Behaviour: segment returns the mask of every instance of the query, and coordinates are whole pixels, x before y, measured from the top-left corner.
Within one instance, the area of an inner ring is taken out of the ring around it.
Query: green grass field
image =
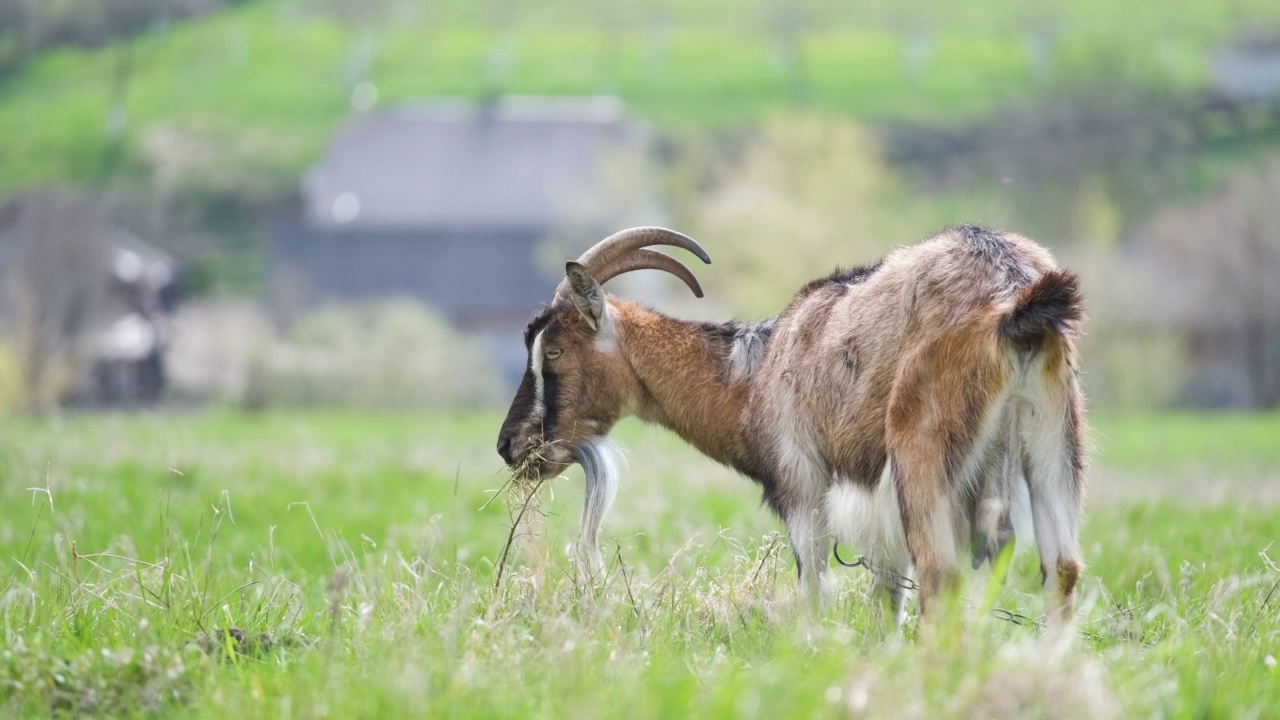
[[[0,434],[0,628],[0,717],[164,715],[221,718],[716,716],[807,717],[1272,717],[1280,704],[1280,571],[1267,556],[1280,532],[1280,415],[1097,418],[1093,500],[1083,542],[1089,566],[1078,627],[1062,634],[995,618],[993,606],[1037,619],[1042,611],[1034,559],[1021,554],[1005,587],[986,592],[984,574],[972,576],[965,613],[891,637],[879,627],[865,597],[869,579],[861,570],[838,570],[840,600],[828,617],[810,619],[793,600],[794,564],[755,488],[657,430],[626,423],[617,434],[632,458],[605,534],[612,570],[600,585],[578,584],[565,548],[576,528],[581,474],[556,482],[546,504],[545,541],[520,543],[501,588],[494,591],[495,565],[510,527],[503,501],[480,509],[505,479],[492,448],[496,415],[211,414],[72,417],[43,422],[9,422]],[[247,633],[242,656],[229,627]]]

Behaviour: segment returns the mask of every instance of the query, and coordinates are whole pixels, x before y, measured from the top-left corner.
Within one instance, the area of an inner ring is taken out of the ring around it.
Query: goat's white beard
[[[575,458],[583,468],[585,477],[584,504],[576,550],[583,570],[589,579],[599,579],[603,577],[605,566],[599,546],[600,528],[616,496],[620,475],[626,459],[618,445],[604,437],[593,437],[573,449]]]

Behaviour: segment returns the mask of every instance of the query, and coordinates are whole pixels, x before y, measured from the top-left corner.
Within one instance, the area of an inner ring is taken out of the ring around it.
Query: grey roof
[[[427,302],[458,323],[469,326],[522,325],[539,306],[549,300],[558,280],[539,273],[534,253],[540,235],[522,230],[464,229],[443,230],[330,228],[278,227],[272,241],[272,262],[275,270],[300,274],[307,279],[306,300],[336,299],[353,300],[406,295]]]
[[[607,184],[610,159],[648,150],[648,135],[644,128],[626,119],[618,99],[605,97],[568,99],[505,98],[481,104],[448,100],[374,111],[360,115],[339,133],[321,161],[309,172],[304,184],[306,222],[314,227],[377,228],[442,227],[554,227],[571,214],[574,221],[608,220],[604,203],[592,200]]]
[[[1215,53],[1211,62],[1213,81],[1216,88],[1227,96],[1239,100],[1265,100],[1280,97],[1280,39],[1269,42],[1242,43]]]

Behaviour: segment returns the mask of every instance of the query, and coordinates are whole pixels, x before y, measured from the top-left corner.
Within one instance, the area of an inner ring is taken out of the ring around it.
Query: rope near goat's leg
[[[890,580],[900,589],[910,591],[918,590],[919,586],[912,578],[876,565],[870,561],[867,556],[861,555],[852,561],[847,561],[839,554],[838,542],[833,545],[833,554],[837,562],[844,567],[856,568],[861,567],[866,569],[883,580]]]

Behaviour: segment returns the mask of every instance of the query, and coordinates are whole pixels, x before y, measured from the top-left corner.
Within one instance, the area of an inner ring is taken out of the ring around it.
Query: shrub
[[[777,116],[748,138],[736,158],[731,150],[714,149],[693,161],[707,166],[696,174],[714,176],[692,183],[708,185],[692,206],[680,210],[689,217],[693,235],[714,243],[718,272],[706,273],[707,285],[746,317],[776,312],[804,283],[841,265],[873,261],[905,236],[886,229],[895,213],[886,210],[895,198],[896,184],[882,162],[878,145],[872,136],[852,121],[815,115]]]
[[[1137,234],[1136,249],[1144,254],[1146,269],[1155,280],[1149,302],[1154,317],[1182,334],[1197,371],[1183,390],[1183,402],[1193,405],[1268,408],[1280,405],[1280,290],[1275,278],[1280,274],[1280,208],[1275,201],[1280,194],[1280,157],[1273,157],[1231,178],[1216,194],[1189,205],[1171,206],[1160,212]]]
[[[165,359],[171,397],[179,399],[238,401],[246,395],[253,359],[274,341],[276,333],[266,310],[252,301],[227,299],[207,299],[183,303],[170,319],[169,344]]]
[[[17,353],[9,346],[0,343],[0,416],[7,415],[20,408],[22,401],[22,367]]]
[[[453,408],[496,403],[499,386],[496,373],[486,352],[479,344],[455,332],[438,314],[410,300],[396,300],[383,303],[337,306],[319,310],[298,320],[286,336],[264,348],[251,364],[244,402],[251,407],[276,406],[345,406],[391,408]]]

